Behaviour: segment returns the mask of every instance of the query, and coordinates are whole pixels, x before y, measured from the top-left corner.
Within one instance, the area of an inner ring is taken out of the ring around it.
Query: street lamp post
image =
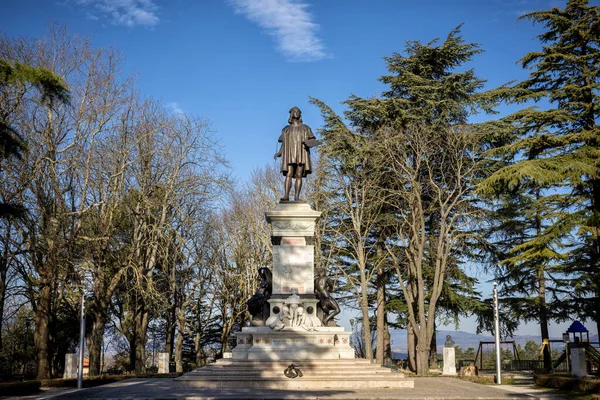
[[[84,357],[85,335],[85,294],[82,290],[81,305],[80,333],[79,354],[79,362],[78,375],[77,388],[80,389],[82,388],[83,378],[83,367]]]
[[[493,288],[494,315],[495,331],[495,338],[496,360],[496,368],[497,378],[496,383],[501,385],[501,363],[500,340],[499,317],[498,296],[497,287],[497,283],[494,281]]]

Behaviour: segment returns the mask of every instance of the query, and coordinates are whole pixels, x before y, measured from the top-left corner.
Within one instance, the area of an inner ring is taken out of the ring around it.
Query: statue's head
[[[289,115],[288,123],[291,124],[294,119],[298,120],[301,124],[302,122],[302,114],[300,109],[296,106],[293,106],[289,111],[290,117]]]

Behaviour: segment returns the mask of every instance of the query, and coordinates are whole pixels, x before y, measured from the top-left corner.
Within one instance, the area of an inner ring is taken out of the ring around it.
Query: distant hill
[[[465,350],[472,346],[476,351],[481,341],[494,342],[494,336],[481,335],[460,331],[438,331],[436,336],[438,352],[442,351],[447,335],[451,335],[455,344]],[[407,349],[406,334],[406,330],[391,330],[392,352],[406,353]],[[506,340],[513,340],[523,347],[527,341],[533,341],[537,343],[541,343],[541,337],[536,335],[516,335],[512,338],[507,338]],[[560,343],[551,343],[551,348],[562,349],[563,345]],[[594,342],[598,342],[598,335],[594,335],[590,337],[590,341]],[[551,338],[551,339],[562,340],[562,337]],[[493,345],[488,345],[491,351]]]

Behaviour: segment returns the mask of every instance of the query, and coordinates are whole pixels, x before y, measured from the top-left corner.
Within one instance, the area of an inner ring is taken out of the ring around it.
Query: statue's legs
[[[287,201],[289,200],[289,196],[292,184],[292,180],[294,175],[294,166],[290,164],[288,167],[287,173],[285,179],[284,188],[285,186],[285,194],[283,198],[281,200]]]
[[[329,322],[336,316],[340,313],[340,309],[337,303],[333,298],[329,298],[326,302],[325,308],[326,308],[328,312],[326,316],[323,321],[324,326],[329,326]],[[332,312],[330,314],[329,311],[330,311]]]
[[[302,164],[298,164],[295,169],[295,195],[294,200],[298,201],[299,199],[300,201],[300,194],[302,186],[302,178],[304,169],[304,165]]]

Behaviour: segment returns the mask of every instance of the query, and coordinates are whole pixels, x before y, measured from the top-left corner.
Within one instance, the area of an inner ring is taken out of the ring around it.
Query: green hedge
[[[578,392],[586,394],[596,394],[600,393],[600,379],[593,379],[579,378],[561,375],[534,375],[534,381],[536,385],[543,387],[558,389],[562,390]]]
[[[41,384],[40,381],[33,380],[29,380],[30,381],[8,382],[0,383],[0,393],[4,396],[18,396],[35,394],[39,392]]]
[[[121,375],[119,376],[108,376],[86,377],[83,380],[83,387],[93,387],[102,385],[121,381],[132,378],[134,376],[125,376]],[[46,379],[41,381],[41,387],[59,388],[63,387],[70,388],[77,388],[77,379],[66,379],[59,378],[55,379]]]

